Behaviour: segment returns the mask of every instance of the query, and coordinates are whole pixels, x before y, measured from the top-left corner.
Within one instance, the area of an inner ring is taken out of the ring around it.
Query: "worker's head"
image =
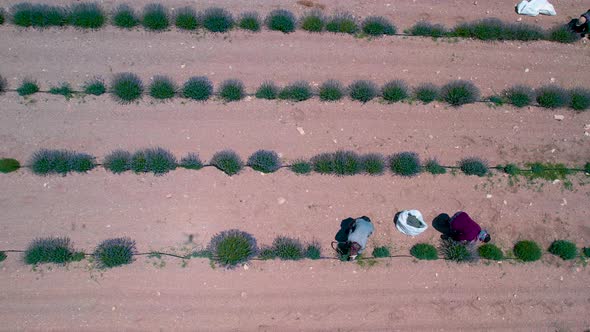
[[[491,240],[491,236],[489,234],[486,230],[481,230],[478,236],[478,239],[483,242],[486,243],[487,243]]]

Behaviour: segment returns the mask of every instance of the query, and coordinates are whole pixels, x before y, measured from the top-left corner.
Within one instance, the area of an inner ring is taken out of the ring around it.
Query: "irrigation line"
[[[457,35],[454,31],[459,25],[451,28],[443,27],[444,31],[442,35],[416,34],[407,33],[421,21],[416,22],[413,26],[399,33],[396,27],[394,33],[388,34],[384,33],[380,34],[369,34],[363,31],[364,20],[358,22],[354,20],[358,30],[354,33],[349,33],[337,31],[329,31],[326,29],[318,32],[334,35],[350,35],[357,38],[379,39],[390,37],[413,37],[433,39],[446,39],[450,40],[457,39],[473,40],[487,42],[526,42],[545,41],[567,43],[572,43],[580,39],[577,33],[571,31],[572,36],[570,40],[563,40],[552,38],[550,32],[554,29],[561,27],[561,25],[556,25],[550,29],[545,29],[538,25],[532,25],[526,24],[536,35],[530,38],[515,38],[511,35],[511,31],[503,31],[501,36],[494,38],[488,38],[480,37],[471,31],[470,36]],[[100,6],[101,14],[105,23],[97,27],[79,26],[73,24],[65,19],[62,25],[58,25],[36,26],[32,24],[28,26],[14,23],[13,16],[19,12],[6,11],[6,23],[16,27],[18,31],[23,30],[34,30],[41,31],[47,28],[73,28],[84,32],[91,31],[95,31],[110,26],[118,28],[122,31],[137,31],[136,27],[121,27],[106,23],[112,20],[114,15],[110,15]],[[183,29],[171,23],[163,29],[158,29],[154,30],[144,27],[143,31],[149,32],[162,33],[170,31],[200,35],[200,31],[216,34],[221,33],[228,34],[234,30],[249,32],[254,32],[252,30],[240,28],[237,22],[239,15],[235,15],[236,23],[230,28],[222,32],[212,31],[204,27],[191,29]],[[277,32],[282,32],[281,30],[268,28],[264,22],[268,17],[265,17],[262,21],[258,21],[261,27],[265,27],[264,31]],[[302,31],[317,35],[317,31],[311,31],[298,27],[289,32]],[[516,25],[512,28],[509,27],[512,23],[505,21],[501,21],[502,29],[508,28],[513,30]],[[482,21],[472,21],[467,23],[469,28],[473,30],[473,25]],[[57,8],[66,9],[63,14],[68,16],[67,7],[60,6]],[[484,25],[485,28],[494,29],[495,26]],[[386,21],[395,27],[394,22]],[[295,20],[303,19],[305,14]],[[173,21],[174,15],[170,15],[171,21]],[[141,27],[139,22],[136,26]],[[4,10],[0,6],[0,11]],[[498,20],[498,18],[491,18]]]
[[[194,252],[183,256],[166,252],[155,251],[151,252],[134,253],[130,256],[147,256],[150,258],[157,256],[166,256],[185,260],[197,258],[207,258],[215,261],[216,257],[204,256],[193,256]],[[378,257],[363,257],[352,261],[375,260],[381,260],[399,258],[417,258],[411,255],[403,254],[393,255]],[[321,256],[318,258],[309,260],[328,260],[345,261],[337,257]],[[0,252],[9,253],[25,253],[25,250],[18,250],[10,249],[8,250],[0,250]],[[521,261],[517,258],[513,257],[505,257],[500,260],[493,260],[496,261]],[[248,261],[264,261],[275,260],[273,259],[266,259],[258,257],[248,259]],[[91,257],[95,255],[84,252],[73,252],[76,254],[82,254],[87,257]],[[430,259],[435,260],[453,261],[455,260],[444,258]],[[548,253],[542,253],[542,256],[555,256],[555,255]],[[581,258],[586,257],[582,254],[580,254],[575,258]],[[478,257],[478,259],[491,260],[483,257]]]
[[[71,90],[71,95],[65,95],[57,93],[52,93],[48,90],[40,90],[35,93],[23,96],[21,97],[28,97],[34,94],[40,93],[41,94],[47,94],[57,96],[62,96],[68,99],[77,95],[87,96],[93,96],[97,97],[97,95],[88,94],[84,91]],[[471,104],[491,104],[496,105],[492,101],[485,99],[481,99],[468,103],[457,106],[461,106]],[[184,97],[180,95],[165,99],[160,99],[154,98],[154,99],[163,101],[170,100],[177,98],[187,100],[193,100],[192,98]],[[402,103],[405,101],[420,101],[413,98],[406,98],[396,102],[389,102],[386,104],[391,104]],[[242,97],[254,97],[257,99],[267,100],[264,98],[256,98],[256,93],[244,93]],[[297,103],[302,101],[296,101],[289,99],[282,99],[276,98],[273,100],[278,100]],[[526,106],[545,108],[538,103],[532,103]],[[14,92],[18,93],[18,89],[6,89],[5,92]],[[215,92],[210,95],[216,97],[221,97],[220,93]],[[314,97],[320,97],[319,93],[314,92],[310,95]],[[103,94],[111,94],[114,92],[109,90]],[[197,102],[203,103],[203,101],[199,100],[195,100]],[[337,101],[322,101],[329,103]],[[444,102],[444,100],[436,100],[440,102]],[[366,104],[366,102],[361,102],[362,105]],[[454,105],[450,105],[448,106],[457,107]],[[511,105],[510,103],[506,103],[506,105]],[[238,102],[236,101],[227,101],[230,102]],[[145,94],[148,96],[150,94]],[[356,100],[350,99],[352,101]],[[305,100],[312,99],[310,98]]]
[[[548,171],[564,171],[570,173],[580,173],[578,172],[586,173],[586,170],[581,168],[571,168],[566,167],[562,168],[543,168],[543,172]],[[461,166],[455,166],[441,165],[439,166],[445,169],[456,170],[461,169]],[[223,172],[224,171],[215,165],[211,164],[203,164],[201,168],[215,168]],[[286,164],[278,167],[277,169],[290,169],[295,164]],[[504,166],[491,166],[487,168],[500,171],[504,170]],[[25,168],[31,169],[32,165],[28,164],[24,164],[19,166],[17,170]],[[529,169],[519,169],[519,172],[533,173],[533,168]],[[103,163],[95,163],[92,169],[100,167],[106,168]],[[256,171],[253,166],[246,164],[242,168],[248,168],[252,169]],[[182,165],[177,163],[175,166],[177,168],[184,168]],[[425,166],[421,166],[422,171],[426,171],[427,167]],[[326,173],[329,175],[336,174],[334,173]],[[158,175],[162,175],[166,173],[158,173]],[[150,173],[149,171],[147,172],[138,172],[141,173]],[[357,174],[363,174],[362,171]],[[383,174],[378,174],[381,175],[386,174],[383,171]],[[275,171],[267,173],[273,173],[277,171]],[[350,175],[356,175],[355,173]]]

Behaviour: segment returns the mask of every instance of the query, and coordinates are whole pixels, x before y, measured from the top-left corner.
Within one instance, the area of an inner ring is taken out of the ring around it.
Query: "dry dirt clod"
[[[565,116],[563,115],[554,115],[554,119],[560,121],[564,120],[565,118]]]

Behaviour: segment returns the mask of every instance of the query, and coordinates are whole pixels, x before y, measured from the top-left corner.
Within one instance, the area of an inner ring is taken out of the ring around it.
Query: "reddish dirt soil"
[[[179,260],[139,257],[133,265],[108,271],[96,270],[86,261],[64,267],[45,265],[32,270],[16,253],[0,264],[1,330],[346,330],[437,330],[580,331],[590,328],[589,268],[579,262],[564,262],[548,255],[534,264],[503,263],[462,265],[441,262],[415,262],[410,258],[382,260],[372,267],[332,260],[294,262],[256,261],[232,271],[211,268],[205,259],[192,259],[185,268]],[[570,177],[574,189],[546,181],[512,183],[500,173],[490,178],[423,174],[415,178],[358,176],[341,178],[320,175],[298,176],[284,169],[268,176],[248,169],[233,178],[209,167],[200,171],[179,170],[161,177],[131,174],[113,175],[100,168],[84,175],[38,177],[26,171],[0,176],[0,249],[24,249],[35,236],[70,235],[77,248],[90,252],[103,238],[133,236],[140,251],[179,250],[206,245],[214,233],[235,227],[252,233],[261,245],[270,244],[276,235],[288,235],[322,242],[324,256],[334,256],[329,246],[344,217],[367,215],[377,224],[367,252],[377,245],[390,245],[394,254],[405,254],[417,242],[437,243],[440,234],[432,228],[416,238],[402,236],[392,225],[393,214],[403,209],[419,208],[429,223],[439,213],[466,210],[491,232],[495,243],[507,250],[519,239],[536,239],[545,249],[553,239],[569,239],[581,246],[590,246],[589,178],[581,174]],[[161,104],[147,97],[135,105],[119,105],[108,96],[70,99],[41,93],[25,99],[12,92],[0,96],[0,155],[25,161],[39,148],[70,148],[102,157],[116,147],[130,150],[155,145],[168,148],[178,156],[197,151],[204,160],[226,147],[236,150],[244,159],[259,148],[279,151],[285,162],[339,149],[389,154],[401,151],[416,151],[424,158],[435,157],[449,166],[472,154],[486,158],[492,163],[544,161],[581,165],[590,160],[590,146],[585,125],[590,125],[590,112],[578,113],[565,109],[493,107],[480,103],[454,109],[440,103],[421,105],[344,102],[322,103],[316,99],[298,103],[249,99],[235,103],[175,101]],[[250,93],[267,78],[281,84],[302,79],[318,84],[330,77],[348,83],[356,79],[371,79],[378,83],[401,78],[413,85],[422,82],[444,83],[457,78],[472,79],[486,96],[518,83],[538,86],[554,82],[566,87],[590,85],[589,44],[451,41],[395,37],[370,40],[327,34],[261,32],[256,35],[237,31],[224,35],[184,33],[174,30],[159,34],[108,28],[88,33],[71,29],[21,30],[7,24],[0,28],[0,72],[14,89],[25,76],[37,79],[44,90],[64,80],[77,86],[97,74],[109,80],[114,72],[135,71],[147,84],[154,74],[167,74],[179,83],[194,75],[208,75],[216,84],[229,77],[243,80]],[[327,12],[346,9],[360,16],[387,15],[403,30],[421,18],[446,24],[492,16],[515,22],[514,1],[430,1],[381,2],[321,1]],[[264,13],[280,6],[301,13],[306,9],[292,1],[241,3],[229,1],[203,1],[198,8],[216,4],[238,13],[249,9]],[[559,16],[522,19],[549,27],[589,8],[578,1],[553,1]],[[179,7],[193,2],[169,1],[166,5]],[[17,1],[3,1],[0,5],[6,8]],[[556,113],[566,117],[563,121],[554,120]],[[112,1],[103,2],[108,9],[116,4]],[[133,2],[138,9],[147,1]]]

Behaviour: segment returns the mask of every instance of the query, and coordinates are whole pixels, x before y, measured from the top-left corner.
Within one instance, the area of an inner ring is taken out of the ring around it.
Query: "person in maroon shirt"
[[[486,230],[482,230],[482,229],[476,222],[472,220],[468,214],[462,211],[458,211],[450,220],[450,236],[454,241],[463,242],[472,242],[478,240],[486,243],[490,241],[491,237]]]

